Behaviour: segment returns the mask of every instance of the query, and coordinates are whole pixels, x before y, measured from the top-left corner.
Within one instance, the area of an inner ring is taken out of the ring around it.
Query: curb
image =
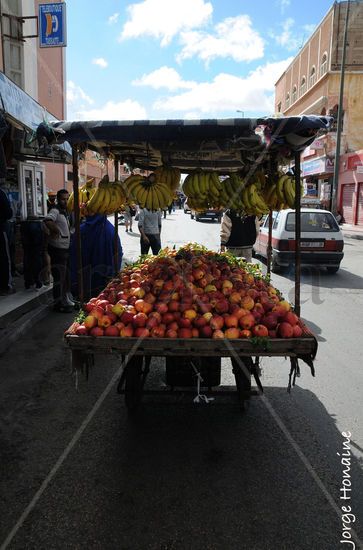
[[[49,312],[49,304],[42,304],[36,308],[26,313],[19,318],[15,321],[2,332],[0,339],[0,356],[4,354],[11,345],[23,334],[28,330],[35,324],[46,316]]]
[[[353,233],[345,232],[344,230],[342,231],[344,238],[346,238],[359,240],[363,240],[363,231],[362,234],[357,233]]]

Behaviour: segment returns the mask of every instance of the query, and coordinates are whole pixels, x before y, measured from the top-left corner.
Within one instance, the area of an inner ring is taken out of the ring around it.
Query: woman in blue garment
[[[114,227],[105,215],[96,214],[91,216],[87,216],[80,226],[82,258],[83,275],[84,295],[85,299],[95,296],[103,290],[114,273]],[[77,288],[77,265],[76,242],[73,237],[71,245],[71,264],[72,290],[74,295],[78,295]],[[120,239],[118,236],[118,270],[120,270],[123,252]]]

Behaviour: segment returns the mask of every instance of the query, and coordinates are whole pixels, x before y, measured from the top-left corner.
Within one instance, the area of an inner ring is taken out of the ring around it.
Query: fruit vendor
[[[161,210],[154,211],[144,208],[139,211],[138,227],[141,236],[140,239],[141,255],[148,254],[150,247],[154,255],[157,255],[161,248],[161,240],[160,236],[161,230]]]
[[[246,215],[242,212],[238,212],[232,209],[229,209],[224,213],[221,224],[220,236],[221,238],[221,250],[222,252],[226,250],[237,257],[244,257],[248,262],[252,262],[252,247],[256,241],[259,230],[259,224],[257,216],[251,215]]]
[[[81,243],[84,295],[86,299],[96,296],[107,284],[114,272],[114,225],[108,220],[106,215],[98,214],[89,216],[86,216],[84,221],[80,224]],[[75,296],[78,296],[78,291],[76,239],[72,238],[70,254],[71,260],[71,271],[72,291]],[[118,261],[117,270],[120,270],[123,252],[120,239],[118,236]]]

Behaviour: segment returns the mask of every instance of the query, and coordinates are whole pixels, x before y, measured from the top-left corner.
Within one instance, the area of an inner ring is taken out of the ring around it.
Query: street
[[[0,549],[28,549],[217,550],[295,550],[363,548],[363,418],[362,399],[363,377],[361,356],[363,292],[363,241],[350,238],[345,240],[345,255],[339,272],[333,276],[323,271],[303,271],[301,291],[302,316],[319,339],[315,378],[306,364],[301,362],[301,374],[290,394],[286,391],[290,364],[283,358],[263,358],[261,367],[265,395],[252,398],[248,411],[242,416],[234,399],[222,396],[208,404],[193,404],[193,396],[146,396],[141,412],[130,417],[116,388],[121,362],[112,355],[98,355],[88,378],[71,374],[69,353],[61,337],[75,315],[51,312],[1,358],[0,421],[1,472],[0,483]],[[193,240],[218,251],[220,223],[197,222],[179,210],[163,219],[162,245],[173,247]],[[133,233],[126,233],[123,225],[119,229],[126,262],[137,259],[139,252],[139,235],[134,221]],[[294,301],[293,274],[272,275],[272,282],[290,301]],[[164,384],[163,359],[153,357],[148,387],[161,388]],[[223,385],[234,385],[229,359],[223,360]]]

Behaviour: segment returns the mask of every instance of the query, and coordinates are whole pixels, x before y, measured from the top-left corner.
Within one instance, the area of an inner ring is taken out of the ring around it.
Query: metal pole
[[[76,265],[77,271],[78,293],[80,303],[83,304],[84,300],[83,273],[81,245],[80,222],[79,193],[79,178],[78,155],[78,148],[75,144],[72,148],[72,157],[73,179],[74,212],[75,231],[76,247]]]
[[[334,168],[334,172],[331,199],[331,210],[335,215],[337,212],[337,198],[339,182],[340,154],[340,146],[342,126],[343,102],[344,89],[345,67],[346,50],[347,42],[348,23],[349,17],[350,1],[348,0],[345,21],[343,44],[342,58],[341,62],[340,85],[339,99],[337,119],[337,125],[336,146]],[[342,4],[340,2],[339,7],[341,8]]]
[[[118,213],[117,210],[114,214],[114,272],[116,276],[118,273],[118,261],[119,257],[118,250]],[[115,156],[114,163],[115,181],[117,181],[119,176],[119,162],[117,158]]]
[[[272,230],[273,220],[272,211],[270,208],[269,212],[268,231],[268,236],[267,257],[267,274],[271,274],[271,269],[272,249]]]
[[[300,316],[300,286],[301,264],[301,183],[300,179],[301,175],[300,170],[300,152],[296,152],[295,155],[295,248],[295,311],[298,316]]]

